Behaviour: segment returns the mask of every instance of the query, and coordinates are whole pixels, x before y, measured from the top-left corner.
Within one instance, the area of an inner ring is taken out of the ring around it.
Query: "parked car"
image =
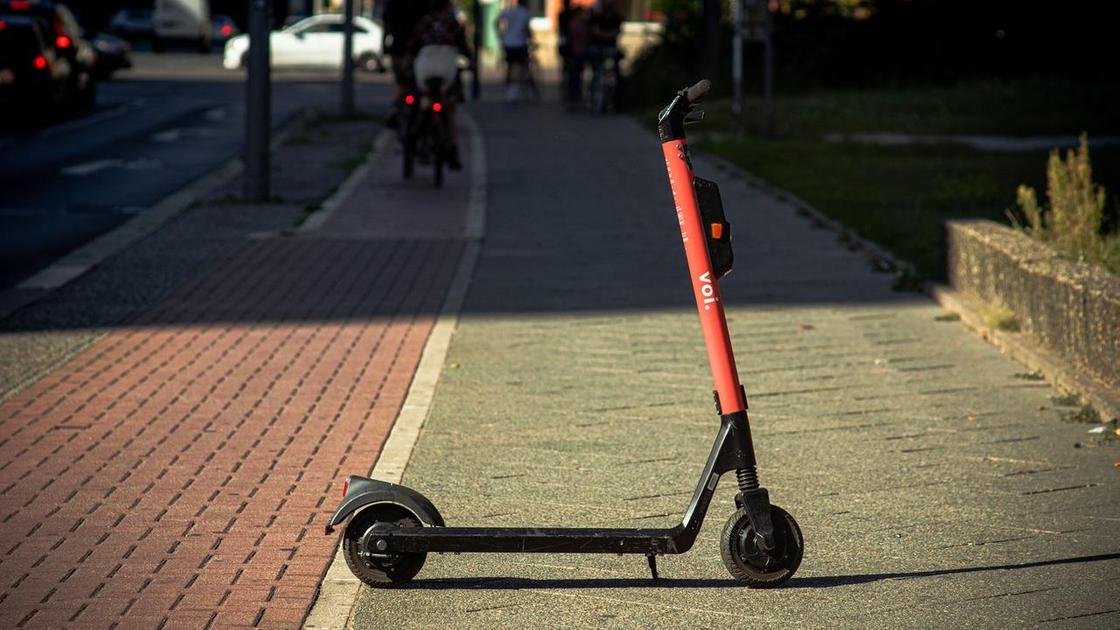
[[[152,37],[154,31],[153,20],[153,13],[151,9],[137,8],[126,8],[115,13],[110,19],[107,30],[113,33],[130,40],[147,39]]]
[[[44,48],[41,54],[47,61],[52,73],[65,74],[67,83],[65,99],[67,106],[79,109],[92,109],[96,102],[96,87],[93,74],[95,53],[90,43],[81,36],[82,30],[75,17],[65,5],[51,0],[0,0],[0,14],[15,18],[26,17],[35,22]]]
[[[232,18],[226,15],[212,15],[213,34],[212,38],[214,42],[223,43],[240,33],[235,23]]]
[[[15,15],[0,13],[0,112],[19,111],[38,115],[51,113],[66,107],[73,99],[71,75],[72,67],[64,55],[60,55],[48,42],[49,32],[41,20],[29,15]]]
[[[304,19],[281,31],[275,31],[270,34],[271,60],[273,67],[318,67],[339,68],[342,64],[344,29],[344,17],[339,14],[321,14]],[[376,22],[364,17],[354,17],[354,59],[358,67],[370,71],[384,71],[386,66],[382,56],[382,26]],[[231,38],[225,45],[223,64],[227,69],[245,68],[249,47],[249,37],[243,34]]]
[[[153,26],[152,49],[160,53],[172,44],[185,44],[193,46],[203,53],[211,51],[213,34],[208,0],[155,0],[153,15]]]
[[[93,70],[94,76],[98,79],[108,79],[116,70],[132,68],[131,53],[131,46],[127,41],[107,33],[103,32],[98,34],[90,40],[95,52],[95,61]]]

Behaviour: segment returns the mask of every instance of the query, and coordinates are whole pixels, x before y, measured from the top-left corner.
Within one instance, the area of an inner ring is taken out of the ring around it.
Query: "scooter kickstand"
[[[658,573],[656,563],[656,554],[647,554],[647,559],[650,571],[651,571],[653,581],[654,580],[658,580]]]

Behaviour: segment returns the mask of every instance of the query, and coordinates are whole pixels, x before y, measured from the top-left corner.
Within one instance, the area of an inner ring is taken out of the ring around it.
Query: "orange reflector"
[[[342,494],[344,498],[347,495],[349,482],[349,478],[348,478],[343,482],[342,489]]]
[[[722,238],[723,230],[723,225],[719,223],[712,223],[710,226],[712,238],[717,240]]]

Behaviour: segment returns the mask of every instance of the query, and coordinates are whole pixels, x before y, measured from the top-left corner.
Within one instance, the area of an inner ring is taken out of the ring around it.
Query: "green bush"
[[[1019,208],[1027,224],[1023,227],[1015,216],[1011,215],[1012,222],[1037,239],[1048,243],[1062,254],[1081,261],[1099,265],[1114,273],[1120,273],[1120,234],[1102,235],[1106,193],[1103,187],[1093,183],[1087,136],[1082,134],[1079,148],[1068,151],[1064,160],[1056,149],[1050,153],[1047,166],[1047,196],[1049,207],[1040,206],[1035,189],[1024,185],[1019,186],[1017,193]]]

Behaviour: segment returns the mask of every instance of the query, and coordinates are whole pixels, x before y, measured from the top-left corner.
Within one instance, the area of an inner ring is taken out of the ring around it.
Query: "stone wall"
[[[1048,247],[1017,231],[989,221],[950,221],[946,225],[947,257],[947,279],[954,289],[972,294],[989,303],[1003,303],[1014,313],[1023,330],[1049,349],[1090,370],[1110,387],[1120,390],[1120,278],[1097,268],[1060,257]]]

